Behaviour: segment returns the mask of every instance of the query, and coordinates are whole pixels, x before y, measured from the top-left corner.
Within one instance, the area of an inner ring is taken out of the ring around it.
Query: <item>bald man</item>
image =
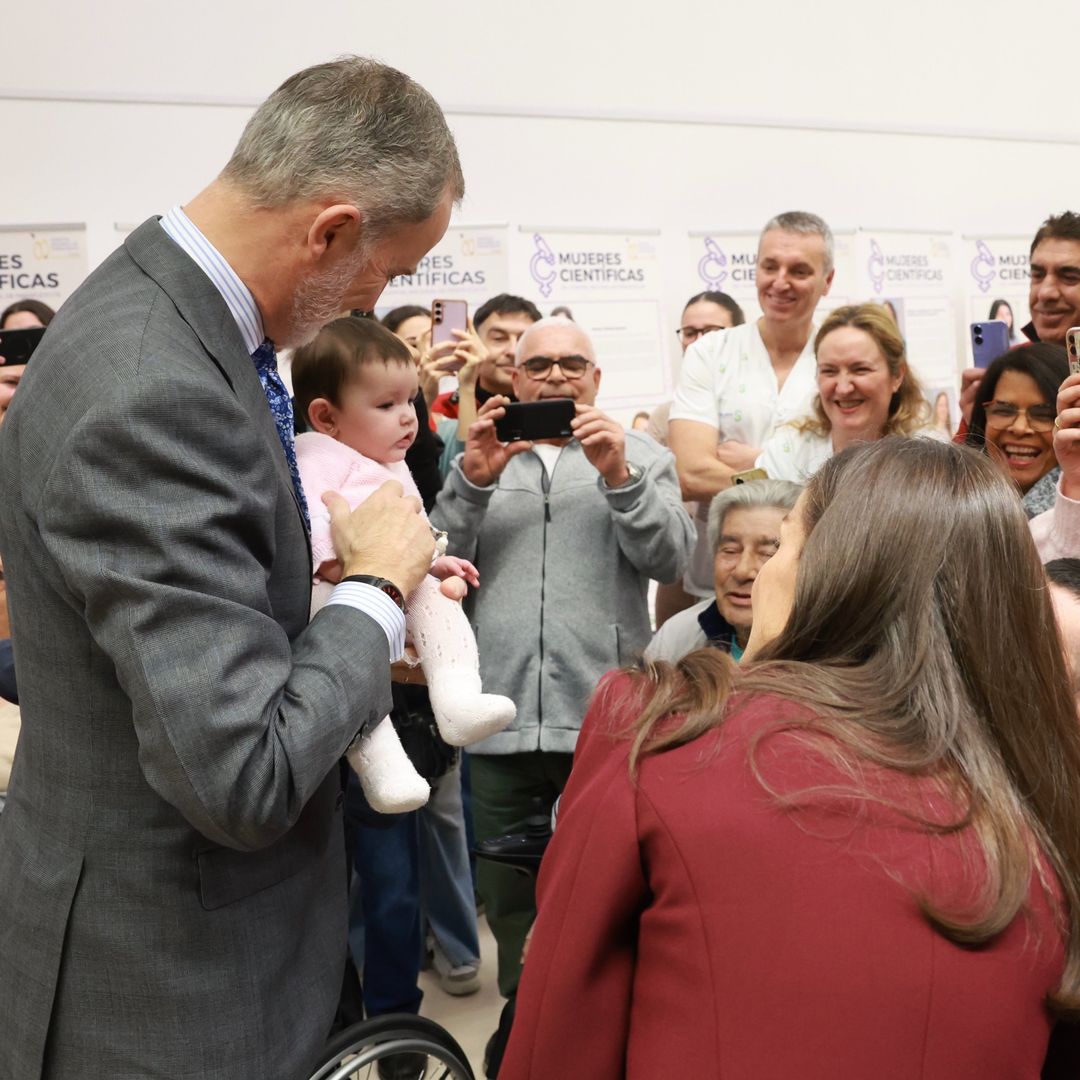
[[[476,562],[484,585],[467,602],[479,645],[482,678],[489,692],[511,696],[519,710],[512,727],[470,748],[474,819],[478,840],[523,829],[526,816],[549,809],[565,784],[586,704],[602,673],[636,659],[651,637],[646,595],[649,579],[677,581],[687,561],[696,533],[682,503],[672,454],[643,433],[626,430],[594,404],[602,377],[592,342],[581,327],[563,318],[546,318],[527,328],[519,340],[512,376],[513,393],[522,404],[561,397],[575,403],[572,438],[502,444],[496,438],[495,421],[505,413],[506,396],[488,398],[471,427],[465,451],[453,465],[431,515],[432,522],[449,533],[451,552]],[[522,942],[535,912],[532,883],[502,866],[480,864],[479,887],[499,950],[499,987],[507,997],[517,988]]]

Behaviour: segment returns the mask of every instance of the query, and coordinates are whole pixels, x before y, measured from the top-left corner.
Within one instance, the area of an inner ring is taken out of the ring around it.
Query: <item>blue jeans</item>
[[[479,961],[479,947],[475,908],[461,800],[460,763],[433,784],[430,801],[420,810],[390,818],[386,827],[359,826],[354,843],[354,863],[357,879],[351,906],[349,936],[354,961],[361,972],[366,1013],[372,1016],[394,1011],[418,1012],[422,998],[417,981],[424,949],[421,912],[425,912],[439,946],[453,967]],[[359,787],[354,777],[350,777],[350,786]]]

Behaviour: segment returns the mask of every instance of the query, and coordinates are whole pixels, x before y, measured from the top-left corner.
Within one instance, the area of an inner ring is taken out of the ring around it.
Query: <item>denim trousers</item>
[[[400,1011],[418,1013],[422,998],[418,978],[424,952],[423,927],[425,917],[438,944],[452,967],[479,962],[479,947],[475,903],[462,805],[460,761],[433,784],[429,802],[417,811],[384,818],[385,826],[361,825],[355,830],[353,848],[355,879],[350,911],[349,940],[356,967],[361,971],[365,1010],[371,1016]],[[356,777],[350,777],[350,800],[360,795]]]

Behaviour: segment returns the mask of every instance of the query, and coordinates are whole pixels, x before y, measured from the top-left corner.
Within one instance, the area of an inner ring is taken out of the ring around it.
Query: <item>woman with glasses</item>
[[[1016,348],[999,357],[990,364],[979,385],[966,442],[988,453],[1010,476],[1021,493],[1025,510],[1029,518],[1053,508],[1059,471],[1054,451],[1053,438],[1058,388],[1070,373],[1065,347],[1043,343],[1033,343]]]

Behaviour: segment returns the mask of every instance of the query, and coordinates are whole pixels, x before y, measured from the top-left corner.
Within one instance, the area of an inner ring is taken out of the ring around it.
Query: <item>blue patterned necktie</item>
[[[291,399],[277,369],[275,349],[271,340],[265,339],[252,355],[289,467],[296,496],[302,511],[305,522],[310,531],[310,515],[299,476],[294,439],[294,420]]]

